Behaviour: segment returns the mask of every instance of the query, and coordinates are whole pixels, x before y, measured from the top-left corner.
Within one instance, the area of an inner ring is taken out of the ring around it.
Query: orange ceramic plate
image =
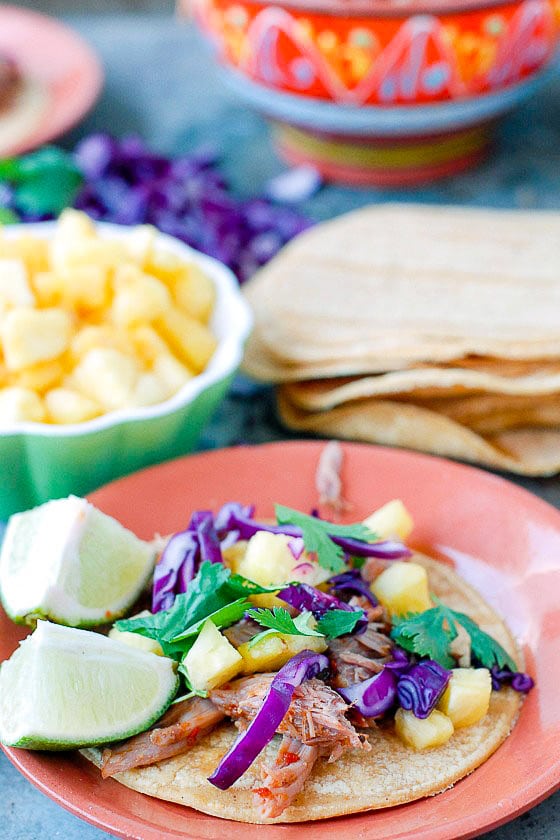
[[[344,483],[346,497],[353,503],[351,518],[359,520],[390,498],[401,497],[415,518],[414,544],[453,563],[461,574],[479,588],[506,620],[524,647],[529,672],[536,678],[536,688],[530,693],[513,733],[492,757],[468,777],[441,795],[397,807],[338,819],[288,826],[251,826],[251,836],[267,840],[337,840],[341,837],[359,837],[363,840],[447,840],[472,837],[508,821],[552,793],[560,784],[560,703],[557,696],[560,679],[560,513],[516,486],[479,470],[427,456],[357,444],[345,444]],[[149,469],[120,480],[90,495],[93,502],[145,538],[183,528],[193,508],[216,508],[227,500],[257,503],[257,515],[271,516],[275,501],[308,511],[316,502],[314,474],[322,443],[305,441],[226,449],[192,456]],[[97,770],[76,754],[44,754],[6,749],[6,753],[19,770],[42,791],[76,815],[120,837],[142,840],[217,840],[227,835],[229,840],[247,840],[247,824],[228,822],[133,792],[112,780],[102,781]],[[9,656],[24,633],[0,613],[0,659]]]
[[[58,21],[32,11],[12,6],[0,5],[0,52],[14,57],[24,76],[41,90],[41,102],[37,106],[36,118],[25,117],[25,123],[21,131],[9,131],[9,140],[1,145],[0,152],[2,156],[22,153],[54,139],[69,129],[82,118],[95,102],[102,85],[102,71],[98,59],[90,47],[73,31]],[[3,115],[0,115],[0,139],[4,133],[2,126]]]

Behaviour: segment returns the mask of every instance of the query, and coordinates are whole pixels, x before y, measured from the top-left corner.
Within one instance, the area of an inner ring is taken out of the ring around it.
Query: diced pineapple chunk
[[[22,260],[30,274],[47,269],[49,262],[49,244],[47,240],[43,240],[27,234],[19,236],[15,238],[9,237],[4,237],[0,230],[0,258]]]
[[[106,267],[92,264],[75,266],[61,274],[64,282],[63,293],[63,302],[67,305],[76,309],[86,314],[102,308],[108,305],[110,297],[109,274]]]
[[[158,356],[153,363],[153,372],[163,380],[171,393],[175,393],[181,389],[185,384],[193,378],[194,373],[190,370],[170,353],[166,353]]]
[[[287,609],[287,603],[272,593],[260,593],[262,594],[250,595],[248,600],[256,607],[268,609],[280,608]]]
[[[50,245],[50,259],[53,267],[58,268],[74,262],[78,259],[84,246],[95,242],[95,227],[93,221],[84,213],[68,208],[60,214]]]
[[[150,257],[148,262],[145,267],[146,271],[169,285],[171,285],[175,278],[183,272],[184,266],[184,262],[175,253],[157,248],[155,248]]]
[[[35,391],[41,394],[61,382],[65,374],[66,370],[61,358],[43,362],[24,368],[11,376],[15,380],[13,384]]]
[[[193,690],[206,691],[223,684],[238,674],[243,666],[242,656],[220,632],[209,618],[205,623],[199,635],[184,660],[184,665]]]
[[[110,638],[114,639],[128,645],[128,646],[161,656],[163,656],[163,651],[159,643],[154,640],[133,632],[119,630],[114,626],[108,634]],[[144,610],[133,617],[134,618],[148,616],[151,614],[148,610]]]
[[[125,265],[119,267],[115,272],[114,280],[115,294],[110,312],[110,316],[114,323],[122,327],[128,328],[144,322],[149,322],[165,314],[172,304],[171,297],[165,285],[157,279],[142,272],[136,265]]]
[[[450,718],[455,728],[459,728],[472,725],[482,719],[488,711],[492,687],[490,671],[485,668],[458,668],[452,670],[450,681],[436,707]]]
[[[217,341],[208,328],[195,319],[175,309],[170,308],[163,316],[156,320],[155,325],[177,356],[195,372],[200,373],[208,364],[217,346]]]
[[[51,389],[45,395],[45,404],[50,420],[55,423],[67,424],[85,422],[101,414],[103,410],[101,405],[78,391],[65,387]]]
[[[328,646],[325,638],[314,636],[297,636],[278,633],[264,637],[253,644],[249,642],[243,644],[237,649],[243,658],[243,673],[248,674],[258,672],[276,671],[295,655],[304,650],[311,650],[318,653],[324,652]]]
[[[148,324],[144,324],[132,328],[129,333],[131,342],[135,351],[145,364],[150,366],[153,365],[157,358],[161,356],[169,356],[170,352],[169,347],[154,329]]]
[[[402,540],[406,540],[410,534],[414,526],[413,519],[403,503],[400,499],[394,499],[381,507],[364,520],[363,524],[380,539],[397,538]]]
[[[126,407],[130,405],[139,374],[139,369],[135,359],[110,348],[94,348],[85,354],[69,378],[69,384],[102,406],[108,411]]]
[[[127,355],[134,355],[134,348],[133,344],[129,338],[128,334],[112,325],[107,324],[93,325],[86,324],[78,330],[72,339],[70,349],[73,356],[77,359],[79,359],[92,349],[106,349],[111,348]]]
[[[23,422],[27,421],[36,422],[42,422],[45,418],[45,409],[42,400],[34,391],[15,386],[0,389],[0,426],[18,422]]]
[[[63,309],[55,308],[41,310],[18,308],[9,311],[4,317],[2,328],[2,341],[6,365],[9,370],[18,370],[35,364],[39,362],[54,359],[62,354],[69,346],[73,323],[71,315]]]
[[[437,747],[442,745],[450,739],[454,731],[453,723],[446,715],[437,710],[432,711],[430,715],[424,719],[417,718],[412,711],[399,708],[395,715],[395,726],[396,732],[401,741],[418,751]]]
[[[232,545],[222,550],[222,554],[225,565],[231,569],[233,573],[239,573],[239,566],[245,555],[248,542],[245,540],[239,540]]]
[[[371,585],[371,589],[382,605],[386,607],[392,615],[402,615],[407,613],[421,612],[428,609],[432,606],[429,594],[427,571],[419,563],[395,561],[382,572]]]
[[[20,259],[0,259],[0,316],[6,311],[14,307],[34,306],[35,300],[28,281],[28,273],[25,263]]]
[[[131,230],[126,240],[126,247],[131,259],[141,267],[144,267],[150,259],[153,252],[157,231],[152,225],[138,225]]]
[[[136,406],[148,406],[163,402],[171,396],[171,392],[163,380],[154,373],[147,372],[140,374],[138,379],[131,398],[131,405]]]
[[[215,303],[216,291],[212,281],[195,263],[184,267],[183,271],[177,273],[169,283],[173,297],[178,306],[188,315],[206,324],[209,320]]]
[[[285,584],[295,580],[301,580],[315,586],[327,580],[331,574],[328,570],[324,569],[303,553],[297,561],[289,547],[290,537],[283,534],[275,534],[265,531],[258,531],[249,541],[244,555],[236,563],[236,572],[264,586]]]

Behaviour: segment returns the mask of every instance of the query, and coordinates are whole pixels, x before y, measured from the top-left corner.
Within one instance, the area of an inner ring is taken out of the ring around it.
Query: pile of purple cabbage
[[[68,205],[83,210],[95,219],[126,225],[149,224],[228,265],[242,282],[273,257],[284,244],[312,224],[289,204],[308,198],[319,185],[318,180],[303,173],[297,184],[297,170],[285,173],[284,183],[271,183],[268,188],[269,198],[259,197],[243,200],[234,197],[220,172],[216,153],[204,150],[171,158],[151,152],[140,138],[133,136],[117,140],[106,134],[94,134],[80,142],[72,153],[48,146],[21,157],[0,161],[0,222],[36,221],[54,218]]]

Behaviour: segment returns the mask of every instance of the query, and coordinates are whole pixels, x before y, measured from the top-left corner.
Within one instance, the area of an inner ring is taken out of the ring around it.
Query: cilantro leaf
[[[453,623],[447,628],[445,624],[447,617],[446,611],[438,606],[420,613],[407,615],[401,619],[398,619],[391,632],[391,638],[402,648],[421,657],[427,657],[436,661],[446,668],[451,668],[456,664],[449,652],[449,645],[458,634]]]
[[[316,629],[327,637],[334,638],[351,633],[355,628],[358,622],[363,618],[364,614],[363,610],[351,610],[329,609],[317,622]]]
[[[361,523],[350,525],[337,525],[318,518],[281,505],[276,505],[275,509],[277,521],[281,525],[292,525],[301,529],[305,547],[308,552],[316,555],[319,565],[328,570],[337,573],[344,571],[346,567],[344,559],[344,550],[333,541],[331,537],[343,537],[356,539],[365,542],[369,541],[372,535],[369,529]]]
[[[517,669],[515,662],[499,643],[486,633],[480,629],[476,623],[466,615],[460,612],[452,611],[457,622],[461,624],[468,634],[471,641],[471,650],[474,657],[485,667],[491,669],[495,664],[500,668],[508,667],[514,673]]]
[[[185,643],[175,643],[174,639],[192,625],[214,613],[232,602],[232,594],[227,585],[231,574],[229,569],[221,564],[206,562],[201,564],[198,574],[190,584],[187,592],[176,597],[172,607],[168,610],[142,617],[121,620],[116,623],[116,628],[121,631],[135,632],[157,641],[162,647],[165,655],[178,659],[185,650]]]
[[[242,595],[246,596],[267,593],[272,593],[280,591],[284,586],[274,585],[276,586],[263,586],[239,574],[232,574],[227,583],[228,588],[240,596]]]
[[[14,189],[14,204],[16,209],[26,214],[45,215],[57,215],[66,207],[72,204],[83,179],[82,174],[76,165],[71,155],[63,150],[52,146],[46,146],[32,153],[16,158],[7,159],[0,162],[0,178],[11,183]]]
[[[472,654],[482,666],[490,669],[495,665],[501,668],[506,666],[515,672],[516,666],[514,661],[498,642],[486,633],[466,614],[451,609],[436,598],[435,599],[437,606],[422,613],[409,615],[396,621],[391,632],[391,638],[401,647],[410,652],[436,660],[444,667],[449,668],[456,666],[456,662],[449,652],[449,646],[457,634],[456,624],[460,624],[470,636]]]
[[[198,635],[204,624],[210,618],[217,628],[229,626],[242,618],[246,611],[250,609],[252,605],[246,598],[243,597],[223,607],[222,607],[191,625],[180,634],[171,640],[173,642],[179,642]]]
[[[250,617],[262,626],[269,628],[276,632],[289,635],[314,636],[321,636],[324,635],[308,625],[313,615],[308,612],[303,612],[293,620],[287,609],[275,607],[271,610],[266,608],[256,608],[249,611]]]

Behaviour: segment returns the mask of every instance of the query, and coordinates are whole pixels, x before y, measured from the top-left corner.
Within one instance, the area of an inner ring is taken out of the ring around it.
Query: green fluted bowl
[[[232,272],[218,261],[197,252],[171,237],[159,233],[157,244],[189,261],[196,262],[216,284],[217,298],[211,326],[218,339],[218,346],[205,371],[191,380],[169,400],[149,407],[115,411],[80,424],[54,425],[39,423],[22,423],[0,429],[0,520],[6,520],[11,514],[69,494],[82,495],[118,477],[155,463],[193,451],[204,427],[224,397],[241,361],[244,345],[251,327],[251,315]],[[7,236],[17,235],[25,226],[25,232],[41,238],[49,238],[54,222],[4,227]],[[127,237],[133,229],[109,224],[98,224],[101,235]]]

